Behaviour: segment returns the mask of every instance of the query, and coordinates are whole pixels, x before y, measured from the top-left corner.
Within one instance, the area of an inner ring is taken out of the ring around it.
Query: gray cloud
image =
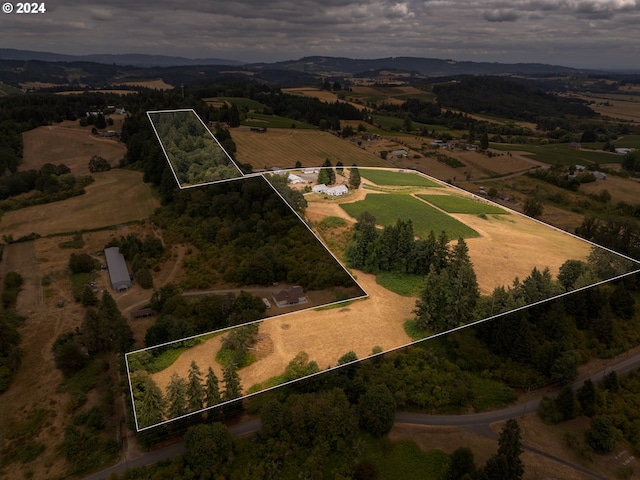
[[[484,19],[490,22],[512,22],[518,20],[519,16],[516,11],[510,10],[494,10],[490,11],[485,11],[483,15]]]
[[[153,53],[188,56],[192,58],[215,57],[253,61],[268,61],[297,58],[307,55],[328,55],[367,58],[408,55],[466,60],[516,62],[530,61],[581,66],[627,66],[635,60],[634,46],[640,44],[640,30],[632,26],[640,24],[639,0],[273,0],[236,0],[227,2],[204,0],[181,2],[173,0],[112,0],[108,2],[67,0],[58,0],[45,15],[25,17],[14,15],[0,16],[0,44],[4,47],[72,53]]]

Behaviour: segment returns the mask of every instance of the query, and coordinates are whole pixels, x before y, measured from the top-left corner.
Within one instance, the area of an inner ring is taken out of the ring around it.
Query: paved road
[[[497,439],[496,434],[489,428],[492,423],[520,417],[538,410],[542,395],[552,396],[558,390],[551,392],[543,390],[532,393],[531,397],[521,404],[495,411],[462,415],[432,415],[404,412],[398,412],[395,417],[396,423],[431,426],[442,426],[461,427],[493,439]],[[102,471],[86,477],[85,480],[100,480],[108,478],[113,472],[122,476],[127,468],[150,465],[185,453],[184,443],[175,444],[146,453],[135,459],[124,461],[119,464]],[[640,367],[640,353],[619,360],[614,364],[608,365],[604,369],[587,377],[597,384],[603,379],[605,374],[615,370],[618,376]],[[538,449],[524,445],[524,449],[553,460],[592,478],[600,480],[607,480],[607,478],[599,474]],[[261,425],[259,419],[251,419],[241,423],[229,426],[230,434],[237,436],[243,436],[257,432]],[[583,378],[572,385],[574,390],[580,387],[587,378]]]

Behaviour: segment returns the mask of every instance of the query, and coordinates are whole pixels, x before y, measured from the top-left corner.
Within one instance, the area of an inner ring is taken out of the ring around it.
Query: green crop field
[[[640,149],[640,135],[625,135],[625,136],[611,142],[617,147],[620,148],[635,148]]]
[[[442,187],[439,183],[433,181],[420,175],[412,173],[403,173],[395,171],[383,170],[368,170],[360,170],[361,177],[365,178],[378,185],[393,186],[407,186],[430,187]]]
[[[286,128],[309,129],[316,129],[316,126],[306,123],[275,115],[266,115],[261,113],[251,112],[248,116],[246,120],[242,121],[241,124],[247,126],[274,128]]]
[[[0,96],[12,95],[17,94],[23,94],[22,90],[0,82]]]
[[[485,214],[508,214],[505,210],[497,206],[480,201],[451,195],[439,195],[417,194],[418,197],[425,200],[431,204],[449,213],[465,213],[478,215]]]
[[[621,162],[622,156],[612,154],[601,151],[581,150],[570,149],[568,143],[543,145],[513,144],[506,144],[492,143],[491,148],[503,151],[524,151],[532,153],[531,158],[552,165],[573,165],[577,164],[586,165],[598,163],[598,164],[617,163]]]
[[[371,116],[374,123],[386,130],[391,130],[392,132],[385,131],[385,135],[402,136],[414,136],[402,131],[404,127],[404,120],[396,117],[373,114]],[[422,123],[414,121],[412,123],[412,130],[418,130],[424,128],[430,131],[434,130],[439,133],[446,132],[453,132],[448,128],[441,125],[435,125]],[[374,130],[368,129],[369,132]]]
[[[476,231],[446,214],[413,197],[403,194],[368,194],[364,200],[340,205],[349,215],[356,218],[366,210],[376,218],[376,223],[383,226],[393,225],[399,220],[412,221],[415,234],[422,238],[426,238],[432,230],[438,235],[441,231],[445,231],[449,239],[478,237],[479,235]]]

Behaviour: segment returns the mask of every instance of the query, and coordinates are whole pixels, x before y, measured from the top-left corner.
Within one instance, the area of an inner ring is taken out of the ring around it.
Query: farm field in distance
[[[126,146],[118,141],[111,138],[101,138],[91,134],[91,127],[80,127],[77,122],[67,121],[48,126],[42,126],[24,133],[23,138],[24,147],[23,160],[18,170],[40,169],[44,163],[66,164],[74,175],[89,175],[88,163],[92,156],[96,155],[106,159],[112,167],[116,167],[126,152]],[[120,117],[114,125],[114,129],[120,128],[123,120],[122,116],[115,116]]]
[[[283,168],[293,168],[298,160],[303,167],[321,166],[327,158],[335,166],[340,160],[346,167],[354,164],[365,167],[389,167],[391,164],[352,144],[332,134],[315,130],[281,129],[270,129],[263,133],[251,132],[249,127],[241,127],[232,131],[232,137],[237,146],[236,160],[241,164],[250,163],[254,170],[276,167]]]

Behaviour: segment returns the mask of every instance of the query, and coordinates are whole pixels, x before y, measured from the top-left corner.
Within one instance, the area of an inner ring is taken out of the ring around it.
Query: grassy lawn
[[[625,135],[625,136],[612,142],[616,147],[621,148],[635,148],[640,149],[640,135]]]
[[[412,221],[415,234],[422,238],[426,238],[432,230],[437,234],[444,230],[450,239],[479,237],[478,233],[461,222],[413,197],[401,194],[369,194],[364,200],[353,203],[344,204],[340,205],[349,215],[356,218],[366,210],[376,218],[376,223],[383,226],[387,226],[395,224],[397,220]]]
[[[450,195],[439,195],[417,194],[418,197],[425,200],[429,203],[449,213],[453,213],[474,214],[478,215],[485,214],[505,214],[509,213],[497,206],[483,202],[467,198]]]
[[[383,272],[376,275],[376,283],[393,292],[403,296],[412,297],[417,296],[421,288],[424,277],[419,275],[390,272]]]
[[[396,171],[380,170],[372,170],[368,169],[360,171],[361,177],[365,178],[378,185],[393,186],[409,186],[432,187],[441,187],[441,185],[420,175],[412,173],[401,173]]]
[[[448,467],[448,455],[440,450],[423,451],[414,441],[404,440],[393,442],[383,442],[371,440],[367,441],[363,458],[373,463],[378,473],[377,478],[381,480],[416,480],[421,479],[439,480],[443,479]]]
[[[269,115],[253,112],[248,115],[249,118],[241,122],[241,125],[258,127],[277,128],[288,128],[311,129],[316,129],[316,126],[306,123],[275,115]],[[254,119],[252,121],[248,119]]]

